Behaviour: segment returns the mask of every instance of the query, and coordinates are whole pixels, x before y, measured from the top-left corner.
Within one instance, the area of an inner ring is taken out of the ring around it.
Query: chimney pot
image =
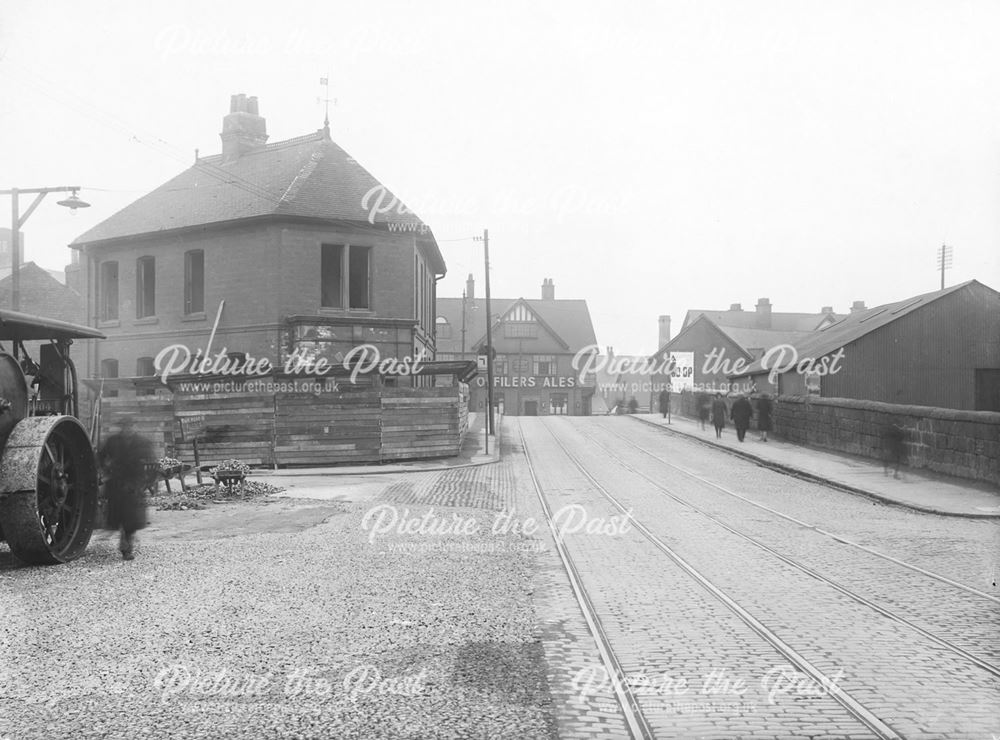
[[[554,293],[555,289],[553,280],[550,278],[545,278],[541,287],[541,296],[542,300],[554,300]]]
[[[855,313],[860,312],[868,310],[863,300],[857,300],[853,302],[851,309],[851,313]]]
[[[671,318],[668,314],[659,316],[658,349],[666,345],[671,340]]]
[[[833,309],[832,306],[825,306],[821,308],[821,313],[828,314],[833,313]]]
[[[756,307],[755,327],[759,329],[771,329],[771,312],[772,308],[769,299],[765,297],[759,299]]]
[[[256,97],[247,98],[245,94],[241,93],[231,96],[231,111],[223,120],[223,130],[220,136],[222,140],[222,153],[224,162],[232,161],[249,152],[255,151],[263,148],[268,137],[266,131],[266,120],[260,116]]]

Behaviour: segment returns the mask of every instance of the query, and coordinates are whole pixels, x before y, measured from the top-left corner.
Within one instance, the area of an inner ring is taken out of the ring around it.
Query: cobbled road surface
[[[332,477],[283,497],[193,511],[153,512],[152,527],[141,532],[136,561],[122,562],[112,538],[96,536],[84,558],[47,569],[21,566],[0,544],[0,739],[72,738],[627,738],[630,734],[611,679],[563,566],[536,490],[536,481],[608,642],[654,738],[866,738],[877,736],[836,698],[847,694],[899,738],[984,738],[1000,737],[1000,680],[985,667],[1000,664],[997,524],[910,512],[773,472],[689,440],[622,417],[506,418],[500,463],[480,467],[391,475]],[[805,675],[717,594],[722,593],[830,680],[825,686]],[[640,523],[719,592],[696,580],[639,531]],[[974,594],[848,544],[853,542],[970,587]],[[712,483],[799,521],[791,521],[720,491]],[[601,492],[610,493],[630,514],[627,518]]]

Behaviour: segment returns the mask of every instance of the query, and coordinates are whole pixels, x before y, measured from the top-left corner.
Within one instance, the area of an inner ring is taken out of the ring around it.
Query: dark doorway
[[[524,400],[524,416],[538,416],[538,404],[537,400]]]
[[[975,410],[986,411],[1000,411],[1000,369],[975,369]]]

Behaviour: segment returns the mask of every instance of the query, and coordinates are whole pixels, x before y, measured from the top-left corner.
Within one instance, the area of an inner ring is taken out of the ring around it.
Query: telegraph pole
[[[488,242],[488,229],[484,229],[481,239],[484,243],[485,277],[486,320],[487,358],[487,434],[495,434],[494,423],[493,392],[494,379],[493,372],[492,316],[490,294],[490,275]],[[476,237],[477,242],[480,237]]]
[[[953,248],[942,244],[942,245],[938,253],[938,263],[941,274],[941,289],[945,289],[945,270],[951,267],[952,263],[952,258]]]

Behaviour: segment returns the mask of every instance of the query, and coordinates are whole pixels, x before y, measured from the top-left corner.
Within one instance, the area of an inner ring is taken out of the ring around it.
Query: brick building
[[[555,299],[555,285],[550,278],[542,283],[540,299],[491,298],[493,347],[496,353],[494,363],[494,404],[507,415],[590,415],[594,390],[593,378],[587,378],[582,382],[571,364],[577,352],[588,347],[596,347],[596,339],[586,300],[576,299]],[[469,275],[464,298],[439,297],[436,317],[438,360],[474,359],[486,353],[486,300],[476,297],[474,278]],[[481,371],[471,386],[471,408],[477,412],[486,408],[486,373]]]
[[[286,141],[267,143],[266,123],[253,96],[235,95],[223,121],[222,154],[198,158],[188,169],[78,237],[71,246],[81,254],[67,270],[67,280],[85,296],[86,314],[76,320],[100,329],[109,339],[90,349],[85,375],[109,377],[154,375],[153,361],[166,346],[183,345],[193,354],[200,349],[214,357],[222,348],[235,357],[266,358],[279,366],[292,354],[336,360],[358,344],[375,344],[383,357],[434,356],[435,280],[445,273],[446,266],[431,230],[331,138],[329,127]]]

